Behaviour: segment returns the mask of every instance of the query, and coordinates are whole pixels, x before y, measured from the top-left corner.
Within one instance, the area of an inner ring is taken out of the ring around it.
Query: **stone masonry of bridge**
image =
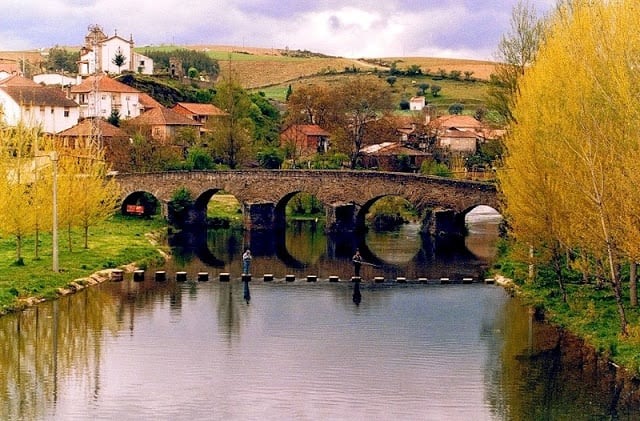
[[[163,215],[167,216],[167,205],[176,191],[185,187],[194,199],[194,208],[198,216],[198,222],[204,223],[207,203],[215,193],[221,190],[234,195],[241,204],[245,228],[252,230],[267,230],[276,228],[285,223],[285,205],[296,193],[305,192],[315,196],[324,206],[326,213],[326,231],[331,232],[347,232],[362,228],[364,224],[364,217],[371,205],[384,196],[401,196],[409,202],[424,216],[423,230],[432,234],[451,233],[461,233],[464,228],[464,215],[478,205],[486,205],[498,210],[498,201],[495,184],[467,181],[415,174],[368,171],[330,170],[232,170],[226,171],[159,172],[155,173],[120,174],[116,177],[122,189],[122,208],[133,193],[146,192],[152,194],[162,205]]]

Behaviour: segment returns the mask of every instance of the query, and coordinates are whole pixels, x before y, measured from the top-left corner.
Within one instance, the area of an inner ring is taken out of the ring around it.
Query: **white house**
[[[44,132],[53,134],[69,128],[77,124],[80,116],[80,108],[75,102],[67,98],[59,88],[41,86],[34,84],[34,86],[26,85],[0,86],[0,119],[9,126],[16,126],[21,123],[29,127],[40,127]]]
[[[410,110],[420,111],[421,110],[425,107],[425,97],[423,96],[416,96],[411,98],[409,102],[410,108]]]
[[[122,119],[134,118],[140,115],[141,111],[140,99],[139,97],[141,92],[134,88],[110,78],[104,74],[97,76],[91,76],[82,81],[79,85],[71,87],[70,91],[74,99],[80,105],[80,114],[81,118],[94,117],[108,118],[114,109],[118,111]]]
[[[98,73],[120,74],[124,71],[129,71],[138,73],[149,74],[153,74],[153,61],[152,59],[134,51],[134,42],[131,36],[128,40],[117,35],[117,33],[111,37],[107,37],[99,26],[92,25],[85,39],[85,43],[80,52],[80,59],[78,63],[78,74],[82,76],[92,75]],[[115,62],[117,57],[121,57],[122,61],[119,67]]]
[[[78,79],[74,77],[66,76],[62,74],[50,73],[45,74],[41,74],[33,76],[33,79],[35,83],[43,85],[50,85],[69,86],[78,84]]]

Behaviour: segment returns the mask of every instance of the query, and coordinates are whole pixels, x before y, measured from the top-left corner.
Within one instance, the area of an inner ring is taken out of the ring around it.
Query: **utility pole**
[[[98,40],[98,34],[103,32],[102,31],[99,25],[90,25],[89,30],[92,36],[91,45],[92,43],[93,57],[92,88],[91,95],[93,99],[92,105],[93,109],[91,113],[91,127],[89,145],[92,148],[102,148],[101,134],[98,120],[99,116],[98,114],[100,109],[99,96],[98,62],[98,43],[102,40]],[[100,55],[102,52],[100,48]]]

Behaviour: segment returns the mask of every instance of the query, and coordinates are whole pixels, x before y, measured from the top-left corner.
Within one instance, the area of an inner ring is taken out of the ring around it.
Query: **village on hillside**
[[[54,136],[63,146],[78,148],[97,142],[104,149],[106,157],[116,171],[135,171],[139,163],[131,159],[133,139],[143,138],[150,142],[174,149],[184,156],[187,152],[187,144],[204,143],[216,126],[213,122],[224,121],[227,112],[209,102],[177,102],[165,107],[151,95],[122,82],[120,78],[125,74],[154,75],[160,72],[176,79],[187,78],[179,60],[170,61],[170,68],[156,69],[153,59],[135,51],[133,36],[123,37],[116,33],[109,36],[97,25],[90,25],[81,46],[75,74],[43,73],[27,78],[19,65],[19,60],[0,59],[0,123],[6,127],[24,125]],[[477,154],[482,145],[499,140],[505,131],[488,125],[470,115],[460,113],[437,115],[423,96],[417,95],[410,99],[408,106],[409,113],[396,116],[393,121],[393,133],[378,142],[369,141],[358,151],[360,167],[366,169],[418,172],[426,162],[441,162],[445,156],[461,171],[486,172],[489,168],[483,161],[472,167],[464,164],[469,157]],[[292,165],[318,154],[326,154],[332,150],[332,133],[320,124],[288,124],[280,126],[279,143],[295,153]],[[286,112],[286,104],[277,104],[281,113]]]

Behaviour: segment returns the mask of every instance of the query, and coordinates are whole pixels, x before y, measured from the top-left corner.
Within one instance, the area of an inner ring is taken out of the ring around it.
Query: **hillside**
[[[220,63],[220,78],[225,78],[231,75],[246,89],[263,91],[271,98],[283,101],[289,85],[296,89],[299,85],[309,83],[334,83],[352,75],[355,69],[359,73],[386,72],[393,62],[398,70],[406,69],[413,65],[418,65],[425,75],[400,78],[392,90],[396,101],[416,95],[416,84],[439,84],[442,88],[441,96],[428,99],[432,104],[445,109],[452,103],[457,102],[467,105],[469,109],[483,103],[486,96],[486,82],[494,68],[494,63],[474,60],[420,57],[390,57],[374,59],[354,59],[328,56],[308,51],[288,50],[220,45],[192,45],[188,46],[166,45],[165,46],[143,47],[135,48],[143,54],[149,50],[173,50],[179,48],[186,48],[205,52]],[[37,63],[46,58],[38,51],[10,51],[0,53],[0,62],[20,62],[23,58],[32,63]],[[449,73],[454,70],[470,74],[473,81],[441,79],[433,76],[443,72]],[[381,73],[379,77],[385,77],[385,73]]]
[[[220,62],[221,77],[227,77],[232,74],[247,89],[261,88],[283,84],[312,76],[340,73],[347,69],[356,68],[361,71],[387,70],[390,63],[395,62],[399,69],[407,68],[412,65],[419,65],[425,74],[429,72],[436,73],[440,68],[446,71],[457,70],[463,73],[467,71],[472,72],[472,77],[486,81],[493,71],[494,63],[486,61],[459,59],[412,57],[397,57],[374,59],[352,59],[340,57],[332,57],[307,51],[274,49],[217,45],[195,45],[183,47],[170,46],[154,48],[189,48],[205,52]]]

